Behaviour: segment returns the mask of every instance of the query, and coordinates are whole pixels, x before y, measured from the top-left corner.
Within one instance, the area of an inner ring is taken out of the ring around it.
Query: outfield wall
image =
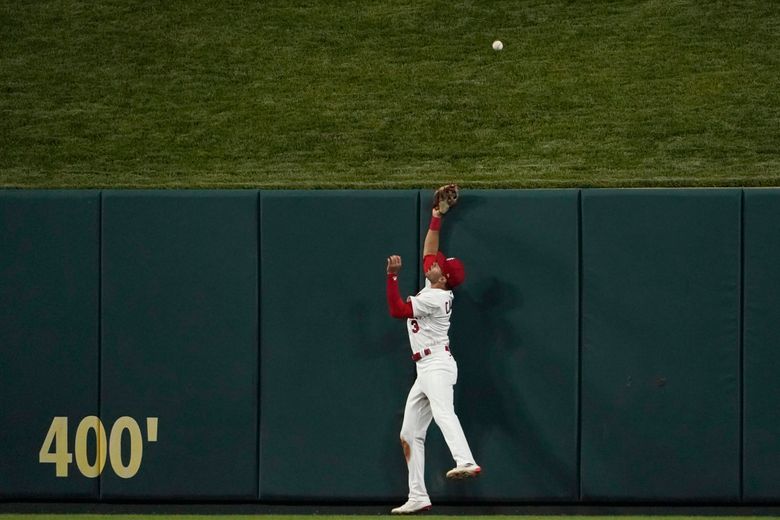
[[[428,191],[243,191],[0,191],[0,499],[289,502],[398,502],[406,495],[406,470],[398,440],[405,397],[415,375],[404,324],[387,316],[384,292],[384,262],[391,252],[403,255],[402,293],[414,293],[422,282],[419,257],[429,215]],[[455,406],[484,475],[475,481],[452,483],[442,477],[452,463],[438,428],[431,426],[426,446],[428,490],[437,503],[579,503],[636,502],[756,503],[780,501],[780,384],[773,368],[780,359],[780,189],[573,190],[464,190],[461,205],[444,220],[441,249],[466,261],[468,281],[457,290],[450,344],[460,367]]]

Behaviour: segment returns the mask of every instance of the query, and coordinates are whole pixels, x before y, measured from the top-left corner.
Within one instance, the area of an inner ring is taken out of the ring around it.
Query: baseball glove
[[[455,184],[448,184],[439,188],[434,192],[433,201],[433,207],[438,209],[443,216],[451,208],[457,204],[459,196],[459,187]]]

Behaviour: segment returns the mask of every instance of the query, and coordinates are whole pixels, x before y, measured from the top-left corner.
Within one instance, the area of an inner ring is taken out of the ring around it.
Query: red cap
[[[463,282],[465,278],[465,268],[463,263],[460,259],[452,257],[447,258],[440,252],[437,253],[437,261],[444,275],[447,279],[447,283],[450,288],[455,288]]]

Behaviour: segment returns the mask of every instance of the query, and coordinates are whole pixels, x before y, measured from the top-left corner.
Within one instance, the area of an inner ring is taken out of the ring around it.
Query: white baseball
[[[501,51],[503,48],[503,43],[499,40],[497,40],[492,43],[492,48],[496,51]]]

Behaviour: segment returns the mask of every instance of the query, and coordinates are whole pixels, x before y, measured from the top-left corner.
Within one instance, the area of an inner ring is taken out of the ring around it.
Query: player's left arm
[[[434,208],[432,211],[432,215],[428,230],[425,239],[423,249],[423,258],[430,255],[434,256],[439,252],[440,231],[442,216],[438,209]]]
[[[400,255],[391,255],[387,260],[387,277],[386,292],[389,311],[391,316],[400,319],[413,318],[414,316],[412,305],[410,301],[404,302],[401,297],[397,279],[402,265],[402,261]]]

